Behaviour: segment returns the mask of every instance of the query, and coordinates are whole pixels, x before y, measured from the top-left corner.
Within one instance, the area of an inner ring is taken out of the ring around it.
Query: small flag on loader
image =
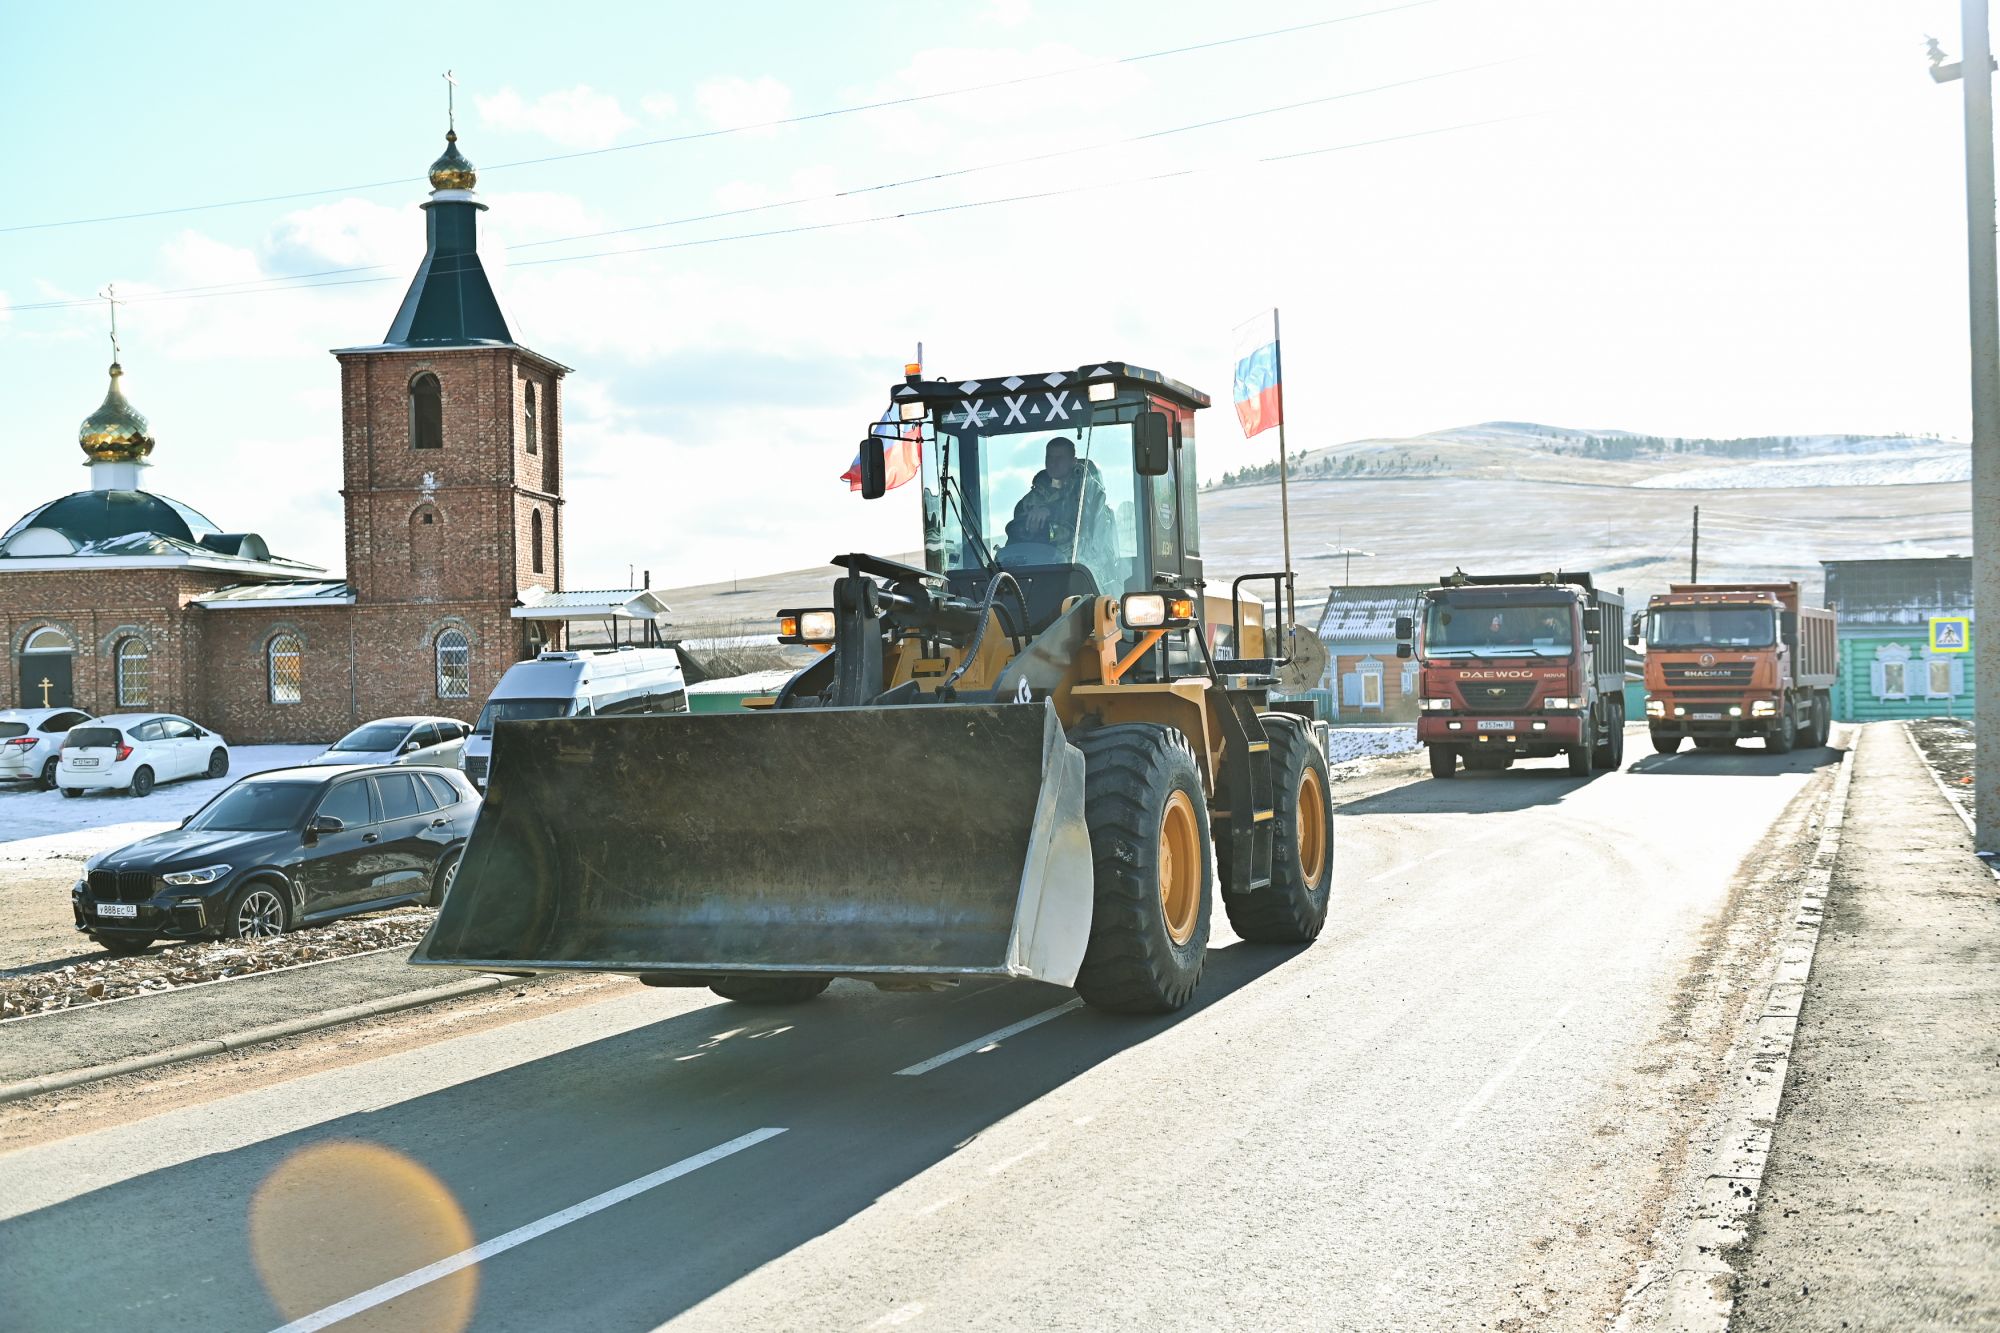
[[[1282,397],[1279,380],[1278,344],[1274,319],[1267,313],[1247,322],[1236,329],[1237,359],[1234,372],[1233,401],[1246,438],[1252,437],[1265,429],[1280,425]]]
[[[922,454],[921,439],[921,422],[910,422],[898,427],[896,406],[892,404],[879,420],[870,427],[869,434],[884,439],[886,478],[886,489],[894,489],[914,478],[920,470]],[[849,484],[851,492],[862,490],[861,459],[858,453],[843,477]]]

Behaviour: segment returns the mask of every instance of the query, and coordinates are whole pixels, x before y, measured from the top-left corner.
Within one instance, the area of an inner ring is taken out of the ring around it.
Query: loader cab
[[[1105,362],[1068,372],[957,383],[911,379],[896,390],[902,421],[924,433],[922,477],[926,569],[944,577],[954,592],[978,596],[996,565],[1015,575],[1026,591],[1033,632],[1053,622],[1067,598],[1151,590],[1163,582],[1196,587],[1202,574],[1195,497],[1194,412],[1208,397],[1148,370]],[[1146,412],[1161,414],[1169,443],[1165,472],[1149,476],[1135,456],[1136,422]]]

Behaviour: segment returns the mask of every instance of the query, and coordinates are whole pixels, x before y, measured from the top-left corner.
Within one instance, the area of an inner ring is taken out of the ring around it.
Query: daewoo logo
[[[1498,670],[1496,671],[1464,671],[1460,673],[1460,680],[1509,679],[1533,679],[1536,673],[1528,670]]]
[[[1504,697],[1510,692],[1505,686],[1496,686],[1492,687],[1488,687],[1486,691],[1487,695],[1493,697]]]

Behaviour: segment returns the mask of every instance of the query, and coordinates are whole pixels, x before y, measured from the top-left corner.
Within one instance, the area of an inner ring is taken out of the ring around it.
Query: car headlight
[[[1648,699],[1645,705],[1646,715],[1650,717],[1664,717],[1666,713],[1666,706],[1663,700],[1653,699]]]
[[[1550,697],[1544,700],[1544,707],[1548,710],[1570,710],[1583,708],[1585,700],[1571,697]]]
[[[1777,704],[1775,700],[1761,699],[1751,701],[1750,710],[1752,716],[1774,716],[1777,711]]]
[[[1453,701],[1447,698],[1425,698],[1420,700],[1420,709],[1427,711],[1447,711],[1453,706]]]
[[[163,874],[161,878],[166,884],[176,886],[188,886],[213,884],[231,872],[232,866],[225,864],[220,864],[193,870]]]

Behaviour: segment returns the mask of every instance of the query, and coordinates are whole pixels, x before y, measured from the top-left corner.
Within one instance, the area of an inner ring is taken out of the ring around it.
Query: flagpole
[[[1273,338],[1274,374],[1276,378],[1280,459],[1281,518],[1285,580],[1285,597],[1296,611],[1296,594],[1290,546],[1288,480],[1288,454],[1285,438],[1285,420],[1281,339],[1278,307],[1273,307]],[[1290,619],[1285,619],[1288,654],[1289,658]],[[1278,610],[1282,619],[1287,616],[1287,609],[1282,604]]]

